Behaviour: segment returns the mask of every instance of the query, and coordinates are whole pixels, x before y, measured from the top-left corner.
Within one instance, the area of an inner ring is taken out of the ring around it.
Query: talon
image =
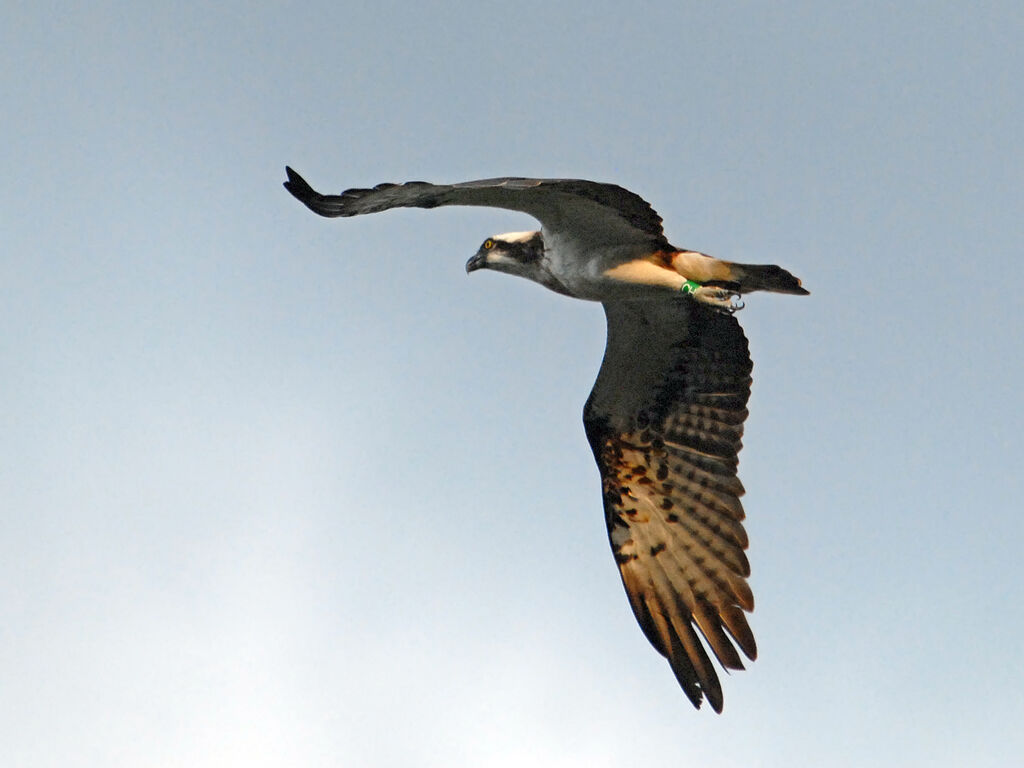
[[[687,292],[696,300],[723,310],[732,313],[744,308],[745,304],[741,300],[741,295],[733,291],[724,288],[712,286],[698,286],[694,289]]]

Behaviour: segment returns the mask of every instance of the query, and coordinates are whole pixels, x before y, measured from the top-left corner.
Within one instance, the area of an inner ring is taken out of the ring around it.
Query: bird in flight
[[[745,491],[736,473],[753,369],[746,339],[734,315],[742,296],[755,290],[804,295],[800,280],[778,266],[733,263],[672,246],[664,236],[661,217],[640,196],[613,184],[567,179],[499,178],[444,185],[423,182],[389,183],[324,196],[289,167],[284,188],[315,213],[327,217],[348,217],[401,207],[482,206],[525,212],[540,221],[541,230],[488,236],[466,265],[467,272],[488,269],[524,277],[565,296],[602,302],[607,320],[607,345],[600,371],[583,411],[584,427],[601,476],[604,510],[610,544],[635,617],[650,643],[665,657],[687,697],[698,709],[705,696],[716,713],[722,710],[724,694],[707,648],[727,670],[744,668],[737,648],[752,661],[756,656],[755,640],[744,614],[753,610],[741,497]]]

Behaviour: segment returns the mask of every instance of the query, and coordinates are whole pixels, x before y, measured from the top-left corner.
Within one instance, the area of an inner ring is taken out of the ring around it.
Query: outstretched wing
[[[743,669],[736,645],[752,660],[757,648],[743,611],[753,610],[753,596],[748,585],[747,536],[743,527],[742,486],[736,474],[752,371],[746,338],[734,317],[683,297],[668,301],[605,302],[609,336],[603,363],[584,412],[585,429],[602,477],[605,515],[611,544],[634,613],[648,639],[668,660],[686,695],[698,708],[704,695],[719,713],[723,703],[720,682],[699,635],[725,668]]]
[[[349,189],[338,195],[323,195],[317,192],[297,173],[288,166],[285,188],[314,212],[327,217],[350,216],[378,212],[398,207],[430,208],[448,205],[485,206],[524,212],[538,219],[547,233],[570,237],[586,243],[599,243],[606,246],[635,243],[653,246],[655,250],[669,248],[662,231],[662,220],[649,204],[636,194],[616,185],[580,180],[515,178],[507,177],[444,185],[413,181],[400,184],[380,184],[370,189]]]

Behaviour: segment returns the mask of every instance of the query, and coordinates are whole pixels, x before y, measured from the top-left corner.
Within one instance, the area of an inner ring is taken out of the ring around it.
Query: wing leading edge
[[[526,213],[538,219],[546,231],[571,236],[579,240],[604,244],[627,243],[650,244],[655,251],[670,248],[664,237],[661,218],[643,198],[619,186],[583,180],[506,177],[443,185],[414,181],[398,184],[384,183],[368,189],[351,188],[337,195],[324,195],[315,191],[297,172],[287,166],[286,189],[315,213],[328,217],[346,217],[378,212],[400,207],[429,208],[452,205],[494,207]]]

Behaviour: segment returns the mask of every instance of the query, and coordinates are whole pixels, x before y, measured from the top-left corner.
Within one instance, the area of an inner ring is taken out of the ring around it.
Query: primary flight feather
[[[541,230],[488,237],[466,265],[467,272],[485,268],[525,277],[566,296],[602,302],[607,318],[608,342],[598,377],[584,408],[584,426],[601,475],[605,516],[610,542],[632,609],[647,639],[667,659],[686,696],[698,708],[705,696],[715,711],[722,711],[722,689],[708,649],[724,668],[743,669],[739,651],[753,661],[757,648],[745,615],[754,605],[748,582],[747,540],[737,467],[752,368],[745,336],[733,314],[741,305],[739,297],[755,290],[806,295],[799,280],[779,266],[732,263],[670,245],[663,234],[661,217],[641,197],[619,186],[582,180],[499,178],[445,185],[411,182],[348,190],[338,195],[321,195],[289,167],[284,187],[314,212],[326,217],[351,216],[397,208],[463,205],[503,208],[528,213],[540,222]]]

